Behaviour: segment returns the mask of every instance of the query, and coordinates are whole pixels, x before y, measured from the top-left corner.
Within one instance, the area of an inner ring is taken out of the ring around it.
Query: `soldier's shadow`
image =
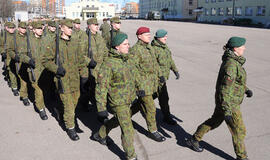
[[[172,118],[179,122],[178,123],[177,125],[169,125],[162,122],[162,113],[160,109],[157,109],[157,115],[156,113],[157,119],[157,121],[162,123],[158,123],[158,129],[164,136],[168,138],[173,138],[166,132],[168,131],[174,134],[177,141],[177,144],[180,146],[189,148],[189,147],[186,142],[192,135],[185,131],[185,129],[180,126],[179,123],[183,122],[182,120],[173,115],[172,114]],[[204,141],[201,141],[200,143],[203,148],[208,151],[224,159],[229,160],[235,160],[235,158],[234,158],[230,155],[210,144]]]

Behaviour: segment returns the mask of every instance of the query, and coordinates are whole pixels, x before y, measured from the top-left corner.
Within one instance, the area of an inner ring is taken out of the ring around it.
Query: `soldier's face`
[[[91,32],[95,34],[99,29],[99,28],[98,24],[92,24],[88,26],[90,27],[88,28],[92,31]]]
[[[138,35],[138,37],[139,39],[146,43],[150,43],[151,39],[151,34],[149,33],[144,33],[140,35]]]
[[[25,34],[26,32],[26,28],[23,28],[19,27],[18,29],[21,34]]]
[[[166,44],[167,39],[167,35],[161,38],[158,38],[158,40],[164,44]]]
[[[115,47],[118,51],[119,52],[123,54],[128,54],[129,49],[130,45],[129,44],[128,39],[127,39],[123,41],[120,45]]]
[[[80,24],[74,23],[74,28],[76,29],[80,29]]]
[[[51,32],[55,32],[56,31],[56,27],[48,26],[48,28]]]
[[[244,44],[243,46],[235,48],[234,47],[234,52],[235,52],[237,56],[242,56],[243,55],[246,48]]]
[[[64,34],[68,36],[71,36],[72,32],[72,28],[64,25],[62,25],[61,29]]]
[[[121,23],[112,23],[112,25],[115,30],[119,30],[121,27]]]
[[[38,36],[42,36],[43,30],[42,28],[37,28],[33,30],[36,35]]]
[[[15,32],[15,28],[9,28],[8,26],[7,31],[10,33],[14,33]]]

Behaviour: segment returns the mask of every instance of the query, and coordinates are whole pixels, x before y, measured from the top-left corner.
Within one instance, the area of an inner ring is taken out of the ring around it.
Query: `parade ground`
[[[205,150],[200,153],[195,152],[188,148],[185,142],[195,131],[198,125],[210,117],[214,111],[215,105],[214,97],[216,81],[223,53],[223,46],[231,36],[238,36],[247,38],[245,56],[247,60],[244,66],[247,73],[247,85],[254,93],[253,98],[245,98],[241,107],[242,114],[247,131],[247,135],[245,139],[247,151],[250,160],[270,160],[270,140],[270,58],[270,29],[264,29],[228,26],[169,21],[122,20],[121,31],[127,33],[131,47],[137,41],[136,32],[137,28],[143,26],[151,28],[152,36],[159,29],[164,29],[168,31],[168,45],[172,52],[174,61],[180,72],[180,79],[176,80],[172,71],[167,83],[170,100],[169,102],[172,115],[178,124],[174,126],[170,126],[162,122],[162,115],[156,99],[158,128],[160,132],[168,139],[160,144],[147,137],[147,129],[145,121],[140,113],[136,114],[133,118],[133,124],[136,131],[135,147],[139,160],[145,159],[154,160],[232,160],[236,157],[233,148],[231,135],[225,123],[218,128],[205,135],[201,143]],[[79,141],[71,141],[61,126],[62,126],[47,109],[48,120],[42,121],[32,105],[25,107],[18,97],[14,97],[4,78],[0,74],[0,120],[1,124],[0,135],[0,160],[111,160],[124,159],[124,153],[121,144],[121,132],[119,127],[113,130],[109,135],[112,142],[109,146],[104,146],[90,139],[91,134],[98,130],[101,124],[97,121],[95,112],[89,112],[77,111],[77,130],[81,130]],[[53,103],[48,102],[49,106],[54,108]],[[81,29],[85,29],[85,21]]]

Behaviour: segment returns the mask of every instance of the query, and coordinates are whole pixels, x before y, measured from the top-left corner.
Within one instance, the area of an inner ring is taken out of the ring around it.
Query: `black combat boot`
[[[203,150],[203,148],[199,145],[199,141],[195,140],[194,137],[191,137],[191,138],[186,141],[188,142],[186,142],[189,147],[193,150],[197,152],[202,152]]]
[[[40,118],[43,120],[47,120],[48,118],[48,116],[46,114],[45,109],[43,109],[39,111]]]
[[[162,142],[166,140],[167,139],[163,136],[157,131],[151,133],[150,131],[148,134],[149,137],[154,140],[158,142]]]
[[[19,92],[18,89],[12,89],[13,95],[15,96],[19,96]]]
[[[22,98],[22,103],[23,101],[24,106],[29,106],[30,104],[29,99],[27,98]]]
[[[170,125],[175,125],[178,123],[169,116],[165,116],[163,119],[163,123],[164,122]]]
[[[79,140],[79,137],[76,132],[75,128],[71,128],[73,129],[67,129],[67,133],[71,140],[75,141]]]
[[[105,137],[106,138],[101,138],[98,131],[97,133],[96,131],[96,133],[92,135],[92,139],[99,142],[99,143],[103,145],[107,145],[107,138]]]
[[[236,158],[236,160],[250,160],[247,158],[242,158],[244,159],[240,158]]]

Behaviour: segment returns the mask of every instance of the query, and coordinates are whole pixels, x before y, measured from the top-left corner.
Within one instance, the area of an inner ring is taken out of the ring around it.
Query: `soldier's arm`
[[[224,76],[221,83],[222,87],[221,86],[222,102],[222,109],[224,110],[225,114],[225,116],[233,114],[232,113],[232,111],[233,103],[231,99],[234,95],[233,94],[234,89],[235,89],[234,85],[236,78],[237,74],[237,70],[236,65],[230,62],[227,62],[224,67]]]
[[[108,49],[106,46],[106,43],[104,39],[100,36],[100,47],[103,53],[103,58],[104,60],[107,56],[108,57],[109,50]]]
[[[87,66],[90,61],[88,61],[88,56],[87,58],[84,54],[84,46],[82,45],[77,45],[79,46],[78,49],[78,54],[79,52],[78,59],[78,63],[79,73],[81,77],[88,77],[88,70]]]
[[[107,97],[108,90],[110,86],[109,85],[109,84],[111,80],[112,74],[111,67],[107,66],[106,63],[102,63],[100,70],[98,74],[96,88],[95,92],[97,108],[98,112],[105,111],[106,111]]]
[[[17,41],[17,51],[20,58],[20,61],[24,63],[29,63],[30,59],[31,58],[27,56],[27,45],[24,46],[23,43],[18,43]]]
[[[7,53],[13,60],[15,57],[14,41],[13,36],[11,36],[8,40],[6,44],[7,44]]]
[[[56,73],[58,68],[58,67],[55,63],[55,47],[52,47],[55,45],[52,45],[54,41],[50,43],[46,46],[44,55],[43,55],[42,59],[42,63],[45,68],[54,73]]]

